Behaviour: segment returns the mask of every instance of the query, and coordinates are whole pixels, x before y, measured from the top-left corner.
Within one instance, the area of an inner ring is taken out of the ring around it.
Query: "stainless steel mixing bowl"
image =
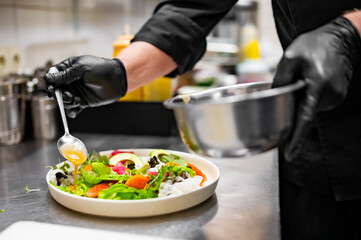
[[[216,157],[241,157],[266,151],[276,146],[281,132],[292,125],[295,108],[295,93],[305,86],[304,81],[300,81],[287,86],[271,89],[271,82],[263,82],[242,84],[212,89],[185,96],[179,96],[169,99],[164,102],[164,106],[169,109],[173,108],[181,138],[191,151],[205,156]]]

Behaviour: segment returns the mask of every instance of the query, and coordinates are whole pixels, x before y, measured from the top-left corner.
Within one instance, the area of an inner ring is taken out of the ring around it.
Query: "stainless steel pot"
[[[264,82],[241,84],[213,89],[200,92],[184,97],[179,96],[169,99],[164,102],[165,107],[173,109],[176,119],[179,131],[183,141],[188,147],[192,151],[199,154],[212,157],[241,157],[265,151],[275,147],[278,142],[281,131],[292,125],[295,108],[295,93],[305,86],[304,81],[299,81],[294,84],[270,90],[271,82]]]
[[[40,140],[53,140],[60,136],[60,131],[61,127],[60,116],[57,102],[54,98],[50,98],[44,94],[39,93],[32,96],[31,102],[32,114],[33,128],[34,138]]]
[[[26,79],[10,76],[6,77],[1,77],[0,82],[0,144],[9,145],[18,143],[22,140],[24,136],[25,120],[25,110],[26,106],[25,102],[26,92]]]

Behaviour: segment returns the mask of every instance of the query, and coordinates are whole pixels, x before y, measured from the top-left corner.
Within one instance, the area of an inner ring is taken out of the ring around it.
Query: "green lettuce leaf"
[[[146,195],[146,190],[142,189],[137,189],[130,187],[127,186],[123,184],[116,184],[109,187],[111,188],[105,189],[100,191],[99,194],[98,198],[103,199],[123,200],[136,199],[142,199],[146,198],[147,194]]]
[[[182,157],[172,154],[168,155],[161,155],[158,157],[160,161],[164,162],[165,163],[170,162],[174,162],[181,166],[182,167],[186,167],[187,165],[187,163]]]
[[[76,186],[77,191],[75,192],[71,191],[73,190],[68,189],[68,186],[55,186],[57,185],[50,181],[49,181],[51,185],[52,185],[57,188],[61,190],[61,191],[68,192],[68,193],[80,196],[85,196],[87,191],[90,189],[90,188],[91,187],[84,183],[78,183],[82,180],[78,181],[77,179],[77,188]]]
[[[85,182],[89,183],[87,184],[91,184],[95,185],[101,182],[103,180],[99,178],[99,177],[92,174],[84,170],[84,168],[82,168],[80,169],[83,179],[84,177]]]
[[[94,172],[90,171],[90,172],[85,171],[82,167],[80,170],[83,178],[84,178],[85,183],[95,185],[101,182],[102,181],[119,181],[123,182],[129,179],[130,177],[130,176],[126,174],[122,175],[119,175],[113,171],[109,168],[109,174],[103,174],[99,176]]]
[[[163,165],[159,170],[156,176],[152,177],[151,175],[151,181],[146,189],[147,190],[146,197],[147,198],[155,198],[158,196],[160,184],[163,182],[166,176],[167,170],[168,172],[168,167]]]
[[[104,156],[100,156],[97,161],[100,163],[103,163],[105,165],[109,165],[109,158],[108,157],[103,155]]]
[[[169,166],[168,169],[169,177],[177,176],[181,176],[182,172],[187,172],[192,177],[194,177],[196,173],[195,172],[195,171],[190,168],[186,166],[187,167],[175,166]]]
[[[111,168],[106,167],[103,163],[95,162],[91,163],[93,171],[98,175],[101,176],[101,175],[110,174],[112,170],[111,169]]]

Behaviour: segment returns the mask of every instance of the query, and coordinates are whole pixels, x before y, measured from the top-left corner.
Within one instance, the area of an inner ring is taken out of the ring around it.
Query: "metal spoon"
[[[57,145],[59,151],[64,157],[70,161],[72,160],[70,158],[69,160],[69,155],[68,153],[66,157],[62,150],[65,146],[67,146],[71,147],[72,151],[75,151],[84,154],[85,158],[89,155],[86,148],[83,142],[77,138],[71,135],[70,135],[68,126],[65,113],[62,95],[62,92],[58,89],[55,90],[55,95],[58,103],[64,127],[65,134],[58,140]],[[59,71],[54,67],[53,67],[49,69],[49,73],[56,73]]]
[[[57,89],[56,91],[55,89],[55,94],[58,102],[64,127],[65,134],[58,140],[57,145],[59,151],[65,158],[69,160],[69,156],[64,156],[64,154],[62,150],[63,147],[67,145],[72,145],[71,149],[72,148],[75,151],[84,153],[85,157],[87,157],[88,153],[86,148],[83,142],[79,139],[71,135],[69,132],[68,126],[65,114],[63,102],[62,95],[61,91]]]

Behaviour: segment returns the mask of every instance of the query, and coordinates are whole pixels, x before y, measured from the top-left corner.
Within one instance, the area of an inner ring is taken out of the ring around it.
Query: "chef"
[[[282,239],[290,240],[333,239],[361,239],[360,217],[361,213],[361,66],[360,62],[361,46],[361,13],[356,9],[361,8],[361,0],[272,0],[274,16],[280,41],[285,51],[274,78],[274,87],[287,85],[300,79],[305,82],[307,87],[300,99],[294,129],[282,137],[279,147],[281,228]],[[235,0],[170,0],[161,2],[156,8],[153,15],[135,36],[130,46],[124,50],[114,59],[108,59],[91,56],[81,56],[71,57],[56,65],[59,73],[47,73],[45,77],[48,94],[53,95],[55,87],[62,90],[68,117],[75,117],[83,108],[100,106],[114,102],[127,93],[161,76],[173,76],[189,71],[205,52],[206,46],[206,36],[235,3]]]

